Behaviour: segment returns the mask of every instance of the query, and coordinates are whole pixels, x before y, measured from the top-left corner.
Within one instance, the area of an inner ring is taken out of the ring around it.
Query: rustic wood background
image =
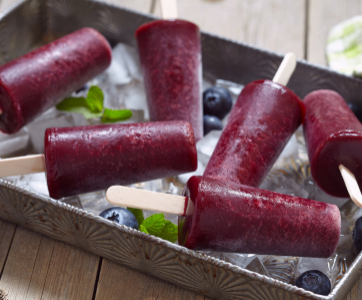
[[[23,228],[0,220],[0,287],[8,296],[8,300],[53,299],[99,300],[128,299],[169,299],[202,300],[207,298],[125,267]],[[325,65],[325,44],[328,31],[335,24],[350,17],[362,13],[362,0],[238,0],[178,0],[179,17],[194,22],[206,31],[282,53],[293,51],[297,56],[318,64]],[[158,2],[153,0],[107,0],[113,3],[144,12],[153,12],[160,17],[160,8]],[[362,277],[346,299],[351,300],[362,299]],[[1,0],[0,11],[4,10],[17,1],[14,0]]]

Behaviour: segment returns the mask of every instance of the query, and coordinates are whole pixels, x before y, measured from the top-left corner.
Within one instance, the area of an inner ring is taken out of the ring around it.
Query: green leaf
[[[88,106],[86,99],[83,97],[69,97],[71,98],[66,98],[56,106],[57,109],[63,111],[71,112],[75,113],[79,113],[83,114],[86,119],[97,118],[101,117],[102,113],[95,113],[91,112]]]
[[[165,240],[169,241],[173,243],[178,239],[178,226],[167,220],[165,220],[165,224],[161,231],[157,236]]]
[[[128,210],[133,213],[134,216],[136,217],[138,224],[141,224],[143,221],[144,220],[143,211],[140,209],[131,208],[127,207]]]
[[[165,221],[164,216],[161,212],[160,214],[155,214],[150,216],[146,219],[143,221],[141,225],[144,226],[148,233],[156,236],[160,233],[165,224]]]
[[[103,104],[104,96],[102,90],[97,86],[91,86],[88,92],[86,100],[88,107],[93,113],[98,113],[102,112],[103,108]]]
[[[63,111],[79,113],[83,113],[84,111],[88,111],[88,108],[86,100],[84,97],[77,97],[79,98],[73,97],[69,97],[71,98],[66,98],[56,106],[57,109]]]
[[[139,229],[140,231],[145,233],[148,234],[150,233],[147,231],[146,227],[141,224],[139,227]]]
[[[127,109],[123,110],[115,110],[105,108],[101,121],[103,123],[114,123],[119,121],[123,121],[128,119],[132,117],[132,113],[131,111]]]

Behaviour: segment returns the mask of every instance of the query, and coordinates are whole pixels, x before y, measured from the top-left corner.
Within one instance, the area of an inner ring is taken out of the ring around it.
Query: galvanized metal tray
[[[280,281],[259,274],[199,253],[95,216],[68,204],[32,193],[0,179],[0,218],[26,227],[53,238],[81,248],[119,263],[216,299],[321,299],[340,300],[344,299],[362,273],[362,253],[357,257],[349,270],[335,287],[329,296],[320,296]],[[112,5],[90,0],[24,0],[15,5],[0,16],[0,63],[5,63],[49,41],[85,26],[90,26],[100,31],[113,44],[120,42],[135,46],[134,33],[138,26],[155,18],[154,17]],[[282,59],[281,55],[206,33],[202,33],[203,73],[212,78],[220,78],[243,84],[262,78],[272,78]],[[314,89],[327,88],[338,91],[347,101],[361,103],[362,81],[336,73],[326,68],[310,64],[305,61],[298,61],[297,68],[288,85],[293,90],[301,97]]]

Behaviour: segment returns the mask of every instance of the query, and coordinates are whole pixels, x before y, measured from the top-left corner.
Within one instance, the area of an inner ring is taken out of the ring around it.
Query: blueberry
[[[76,93],[79,93],[86,90],[88,88],[87,84],[83,86],[77,90],[76,89]]]
[[[211,131],[214,130],[222,130],[223,127],[220,119],[214,116],[206,115],[203,117],[204,131],[204,135],[205,135]]]
[[[359,120],[361,123],[362,121],[362,109],[360,105],[350,102],[347,103],[349,107],[355,115]]]
[[[354,230],[353,231],[353,240],[356,248],[358,252],[362,251],[362,217],[359,217],[356,221]]]
[[[232,98],[229,92],[225,88],[219,87],[210,87],[203,92],[203,105],[204,115],[210,115],[218,117],[219,119],[223,119],[230,111],[232,107]]]
[[[327,276],[323,273],[317,270],[311,270],[303,273],[298,277],[295,283],[296,286],[320,295],[327,295],[330,293],[331,289],[331,284]]]
[[[106,210],[100,213],[100,216],[111,221],[113,221],[119,224],[127,226],[136,229],[138,229],[138,223],[135,217],[132,212],[124,208],[118,207],[114,207]]]

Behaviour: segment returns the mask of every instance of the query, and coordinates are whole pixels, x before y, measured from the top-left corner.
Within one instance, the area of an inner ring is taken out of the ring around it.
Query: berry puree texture
[[[203,134],[202,111],[201,84],[201,57],[200,34],[199,29],[195,24],[181,20],[159,20],[141,26],[136,32],[136,36],[143,75],[149,111],[151,121],[180,120],[184,120],[190,122],[193,127],[196,141],[202,138]]]
[[[226,126],[223,131],[216,147],[204,172],[204,176],[213,178],[256,187],[259,186],[268,173],[294,132],[303,121],[305,110],[303,102],[290,90],[283,86],[268,80],[259,80],[246,85],[239,96],[231,112]]]

